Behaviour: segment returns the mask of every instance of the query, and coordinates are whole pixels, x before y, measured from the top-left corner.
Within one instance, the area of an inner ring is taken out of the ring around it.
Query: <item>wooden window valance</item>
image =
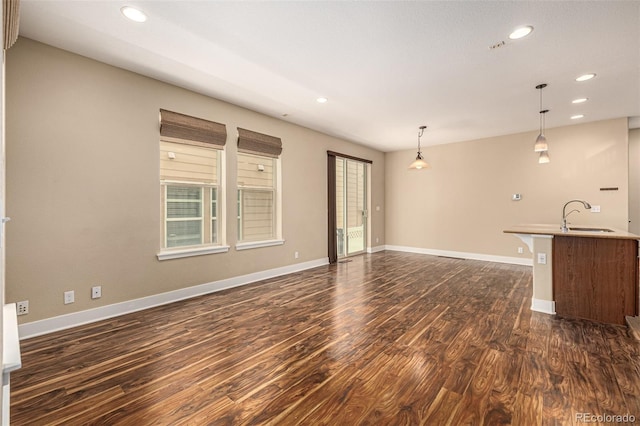
[[[227,134],[225,125],[211,121],[182,114],[162,109],[160,109],[160,136],[167,141],[182,142],[222,149],[226,143]]]
[[[3,25],[4,29],[3,40],[3,49],[6,50],[10,48],[17,40],[19,31],[19,10],[20,4],[19,0],[3,0]]]
[[[281,139],[273,136],[267,135],[244,129],[238,127],[238,151],[240,152],[267,156],[275,158],[279,157],[282,151],[282,144]]]

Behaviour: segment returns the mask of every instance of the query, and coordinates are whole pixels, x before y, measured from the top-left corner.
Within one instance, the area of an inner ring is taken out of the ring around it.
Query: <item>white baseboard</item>
[[[292,273],[328,264],[328,257],[315,260],[286,266],[194,286],[118,303],[82,311],[22,324],[18,326],[21,340],[110,318],[162,305],[211,293],[251,283],[262,280]]]
[[[373,253],[380,252],[385,250],[385,246],[383,244],[382,246],[370,247],[367,248],[367,253]]]
[[[529,266],[533,266],[533,262],[531,258],[524,258],[501,256],[473,253],[443,250],[420,248],[404,246],[386,245],[385,248],[386,250],[407,252],[432,255],[485,261],[492,262],[513,264]]]
[[[556,314],[555,307],[555,302],[546,300],[532,298],[531,310],[534,311],[554,315]]]

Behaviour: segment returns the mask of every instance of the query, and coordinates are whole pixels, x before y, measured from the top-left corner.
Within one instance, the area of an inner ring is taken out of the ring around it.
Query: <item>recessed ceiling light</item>
[[[581,82],[589,80],[595,77],[597,75],[594,73],[588,73],[590,74],[585,74],[580,76],[576,78],[576,81]]]
[[[146,14],[138,9],[134,8],[130,6],[125,6],[120,9],[122,14],[129,19],[135,22],[139,22],[140,23],[144,22],[148,19],[147,18]]]
[[[578,104],[586,102],[589,99],[587,98],[580,98],[572,100],[573,105],[574,104]]]
[[[319,103],[325,103],[329,100],[325,97],[320,97],[315,100]]]
[[[580,119],[584,117],[584,115],[582,114],[577,114],[579,115],[574,115],[570,117],[573,120]]]
[[[513,40],[519,39],[524,37],[528,35],[533,31],[533,27],[531,26],[525,26],[515,29],[509,36],[509,38]]]

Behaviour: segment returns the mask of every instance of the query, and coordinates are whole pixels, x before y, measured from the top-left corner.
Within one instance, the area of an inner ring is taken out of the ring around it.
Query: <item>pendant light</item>
[[[542,90],[548,85],[543,83],[536,86],[536,87],[540,92],[540,108],[539,112],[540,116],[540,132],[535,142],[534,147],[534,152],[539,152],[540,154],[538,162],[541,164],[548,163],[550,160],[548,153],[548,144],[544,134],[545,114],[550,110],[543,109],[542,102]]]
[[[418,134],[418,149],[416,158],[414,162],[412,162],[408,169],[418,170],[430,168],[430,166],[424,159],[421,152],[421,148],[420,139],[424,132],[427,127],[423,125],[419,127]]]

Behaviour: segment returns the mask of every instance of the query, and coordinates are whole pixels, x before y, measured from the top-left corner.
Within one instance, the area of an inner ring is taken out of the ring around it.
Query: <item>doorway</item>
[[[366,238],[367,234],[367,201],[366,197],[367,189],[367,164],[361,161],[337,156],[336,161],[336,237],[338,258],[364,253],[367,246]]]

